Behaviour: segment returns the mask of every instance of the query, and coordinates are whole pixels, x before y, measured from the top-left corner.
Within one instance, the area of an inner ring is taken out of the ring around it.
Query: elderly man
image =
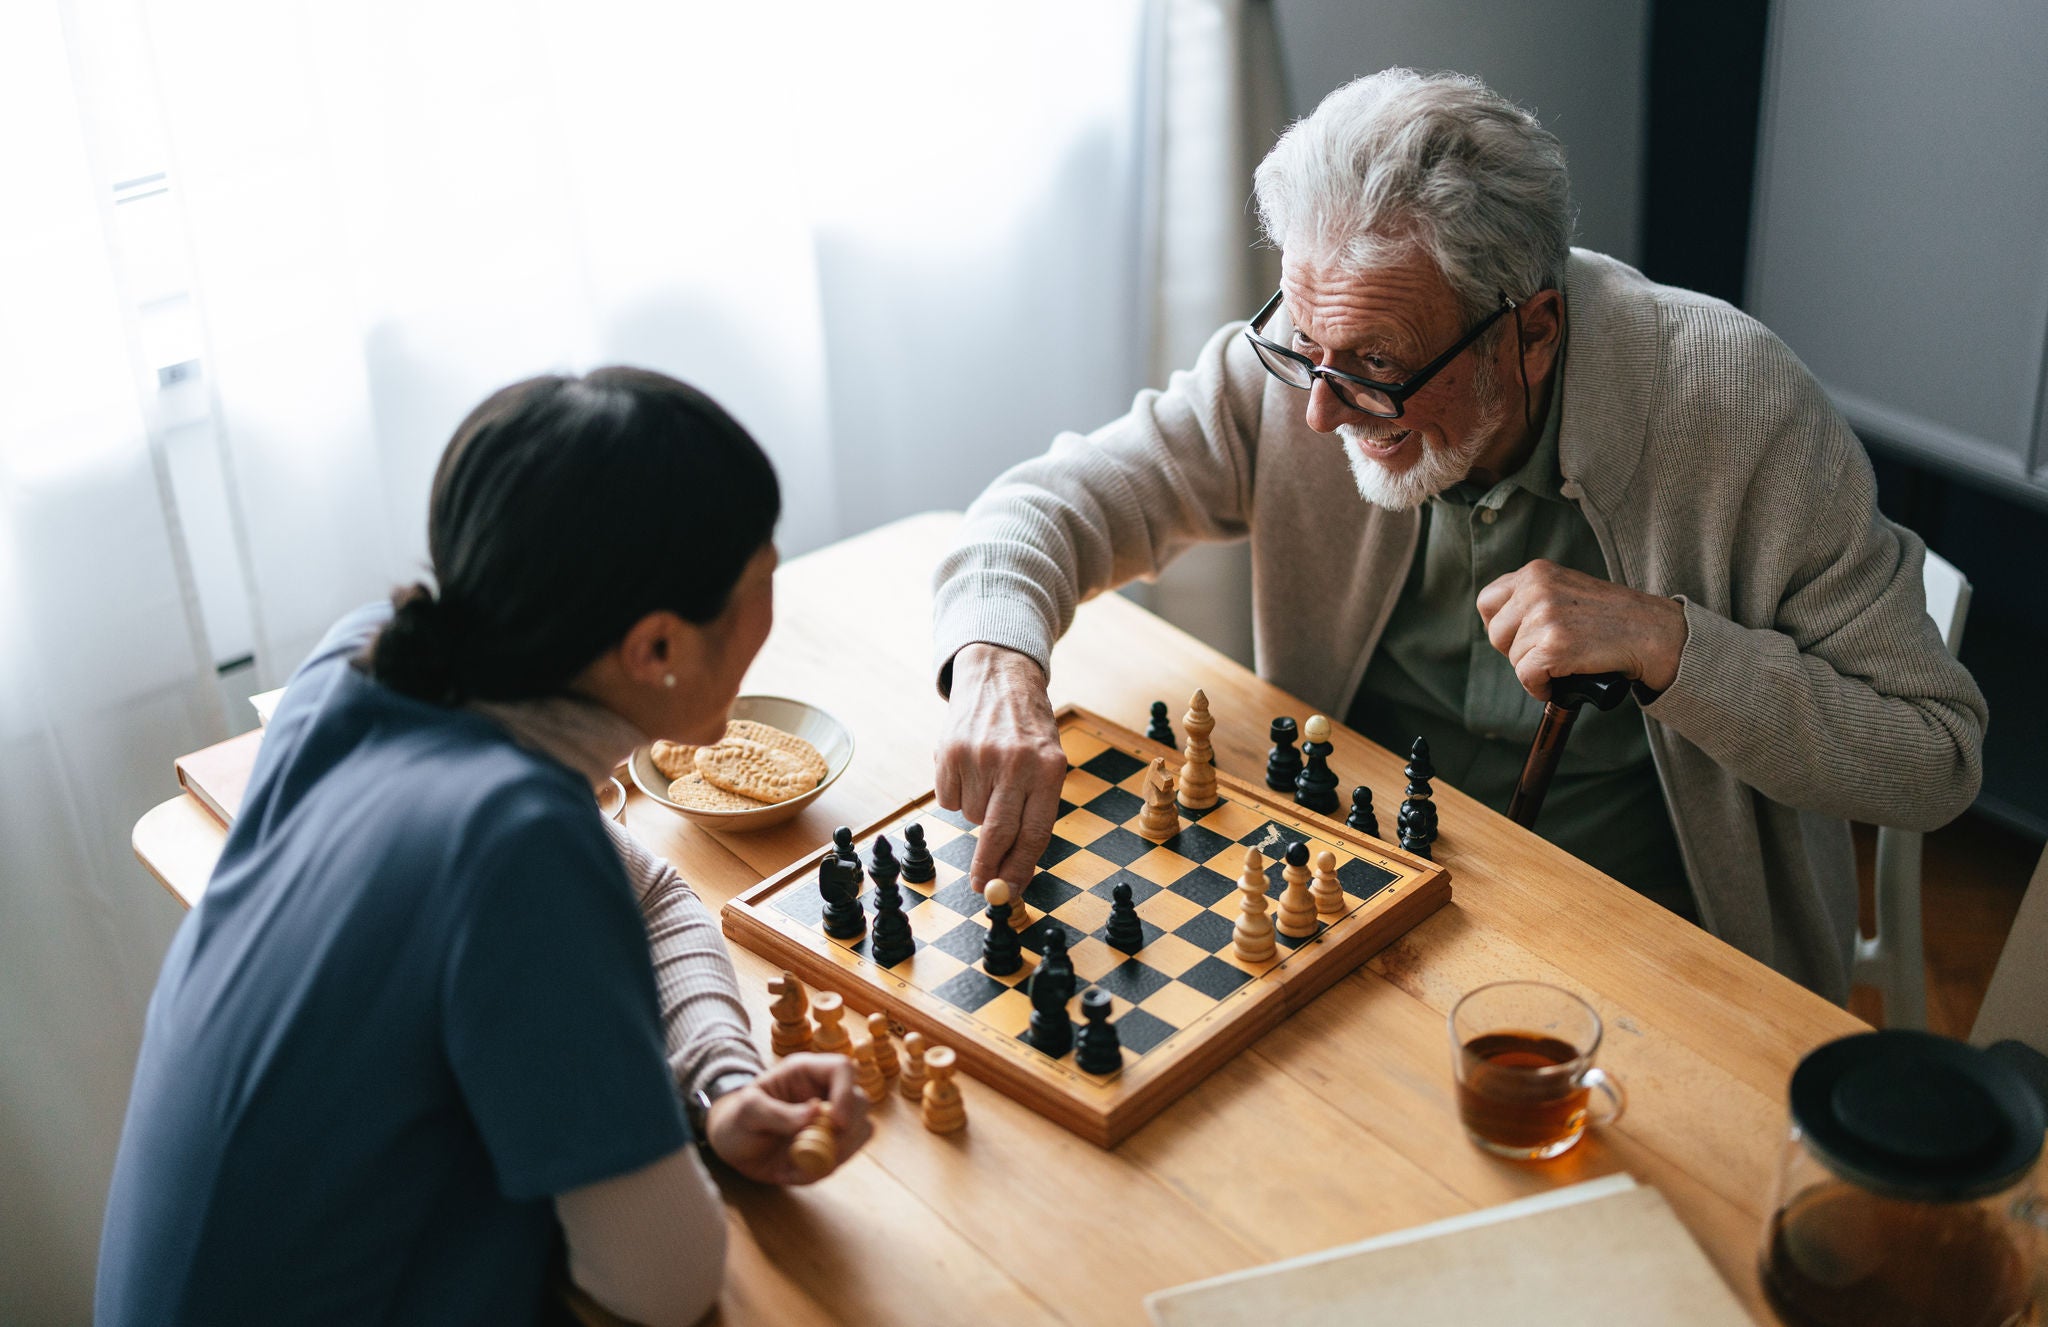
[[[1633,680],[1637,706],[1582,715],[1545,805],[1541,831],[1555,842],[1781,971],[1839,1001],[1846,993],[1856,903],[1848,819],[1933,829],[1966,808],[1978,788],[1985,701],[1950,656],[1923,608],[1921,541],[1878,515],[1868,458],[1797,359],[1768,330],[1722,302],[1656,284],[1611,258],[1569,247],[1572,213],[1561,145],[1530,116],[1469,78],[1392,69],[1342,87],[1286,134],[1255,173],[1261,224],[1282,253],[1282,288],[1248,323],[1224,327],[1164,392],[1142,392],[1127,416],[1007,472],[975,504],[935,580],[938,679],[951,704],[937,769],[939,800],[984,825],[972,877],[1023,879],[1048,841],[1064,766],[1045,686],[1051,647],[1085,597],[1158,571],[1193,542],[1250,538],[1259,672],[1393,749],[1427,735],[1443,778],[1498,809],[1506,805],[1553,677],[1618,670]]]

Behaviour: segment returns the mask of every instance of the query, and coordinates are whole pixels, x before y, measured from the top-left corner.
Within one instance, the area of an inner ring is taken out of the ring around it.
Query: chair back
[[[1956,567],[1930,549],[1926,554],[1923,579],[1927,608],[1952,656],[1959,655],[1962,635],[1972,591],[1971,584]]]

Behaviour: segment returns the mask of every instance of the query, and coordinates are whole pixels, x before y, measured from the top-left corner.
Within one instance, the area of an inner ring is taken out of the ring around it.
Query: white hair
[[[1288,130],[1255,171],[1255,195],[1261,223],[1270,243],[1315,265],[1359,272],[1400,260],[1418,249],[1430,257],[1473,321],[1498,306],[1501,292],[1521,301],[1542,289],[1561,287],[1574,221],[1562,144],[1532,116],[1469,76],[1393,68],[1349,82],[1326,96],[1313,113]]]

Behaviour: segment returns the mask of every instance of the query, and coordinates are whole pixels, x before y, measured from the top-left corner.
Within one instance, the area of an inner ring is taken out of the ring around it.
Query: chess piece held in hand
[[[987,915],[990,929],[984,939],[982,954],[984,970],[991,976],[1007,976],[1015,973],[1022,967],[1022,943],[1011,923],[1011,888],[1006,881],[996,879],[989,882],[984,893],[988,906]]]
[[[830,1172],[838,1163],[837,1133],[829,1104],[821,1102],[816,1117],[799,1131],[791,1143],[789,1150],[790,1159],[807,1179],[815,1180]]]

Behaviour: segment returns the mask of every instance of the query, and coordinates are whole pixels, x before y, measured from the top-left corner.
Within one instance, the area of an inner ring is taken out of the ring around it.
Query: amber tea
[[[1775,1309],[1790,1327],[2005,1327],[2034,1322],[2026,1262],[2004,1221],[1970,1203],[1937,1204],[1890,1199],[1845,1184],[1827,1183],[1808,1189],[1775,1215],[1767,1236],[1761,1279]]]
[[[1591,1063],[1602,1041],[1599,1015],[1581,999],[1564,990],[1539,982],[1503,981],[1476,988],[1457,1001],[1448,1019],[1460,1116],[1469,1138],[1482,1148],[1514,1159],[1533,1160],[1557,1156],[1574,1146],[1590,1124],[1612,1122],[1625,1110],[1626,1097],[1619,1082]],[[1592,1101],[1596,1089],[1604,1103]]]
[[[1590,1090],[1564,1068],[1581,1057],[1577,1048],[1557,1038],[1524,1031],[1501,1031],[1481,1035],[1463,1045],[1464,1071],[1456,1088],[1461,1117],[1467,1130],[1497,1147],[1522,1155],[1550,1154],[1550,1150],[1576,1140],[1585,1127]]]

